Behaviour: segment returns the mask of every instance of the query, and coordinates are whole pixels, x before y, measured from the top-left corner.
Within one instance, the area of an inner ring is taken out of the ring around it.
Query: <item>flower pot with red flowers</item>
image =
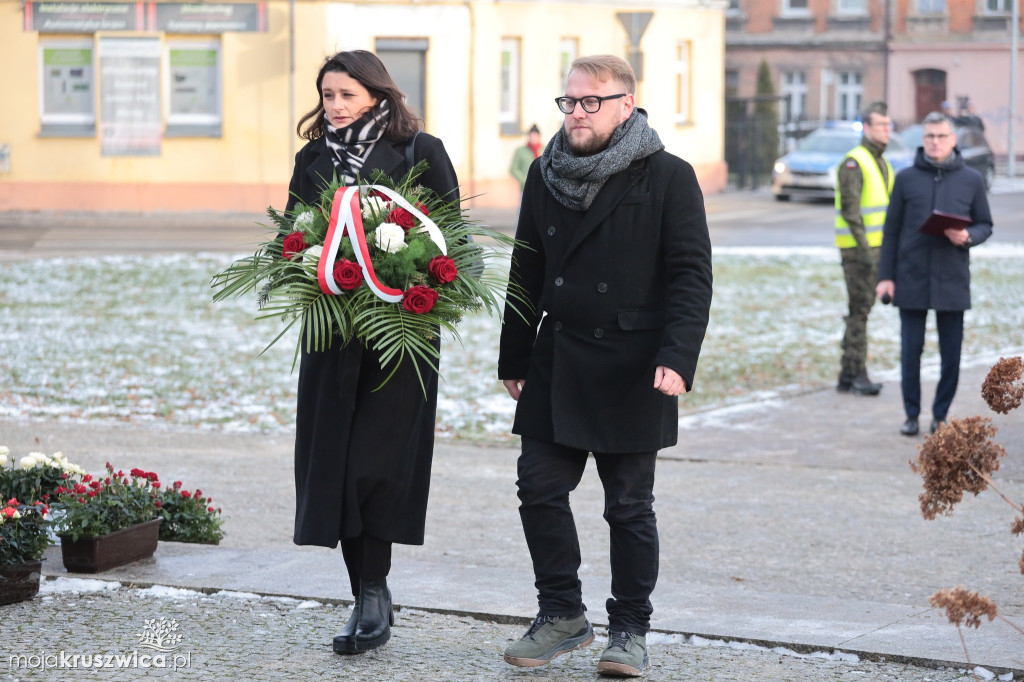
[[[184,488],[181,481],[175,481],[172,485],[160,490],[157,502],[164,522],[160,525],[160,540],[217,545],[223,537],[221,507],[213,507],[213,501],[198,488],[191,492]]]
[[[32,599],[39,590],[41,574],[42,556],[49,543],[47,530],[48,522],[48,511],[46,505],[40,502],[33,504],[22,504],[15,498],[11,498],[0,504],[0,606]]]
[[[65,568],[72,572],[96,573],[152,556],[157,547],[161,517],[157,500],[160,483],[155,473],[133,468],[129,474],[116,470],[108,462],[105,477],[96,479],[87,474],[77,483],[71,483],[58,489],[60,512],[56,521],[56,531],[61,540],[62,556]]]

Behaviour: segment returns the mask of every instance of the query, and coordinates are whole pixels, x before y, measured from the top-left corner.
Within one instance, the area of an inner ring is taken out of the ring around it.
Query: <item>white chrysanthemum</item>
[[[361,212],[364,217],[376,215],[378,216],[385,215],[390,211],[389,205],[391,201],[375,196],[362,197],[361,204]]]
[[[375,245],[380,249],[389,253],[396,253],[406,246],[405,241],[405,230],[397,224],[385,222],[379,225],[375,233],[374,240]]]
[[[294,230],[299,232],[306,233],[313,227],[315,219],[315,214],[313,210],[303,212],[297,216],[294,222]]]

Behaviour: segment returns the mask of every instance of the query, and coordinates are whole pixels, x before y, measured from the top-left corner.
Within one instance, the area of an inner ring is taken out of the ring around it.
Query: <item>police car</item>
[[[837,167],[848,152],[861,142],[863,128],[861,122],[839,121],[827,123],[824,127],[816,129],[800,141],[794,151],[778,159],[773,166],[772,179],[772,191],[778,201],[787,201],[791,197],[817,199],[833,201],[837,182]],[[915,151],[907,147],[894,133],[890,138],[885,155],[896,172],[911,165],[914,158]]]

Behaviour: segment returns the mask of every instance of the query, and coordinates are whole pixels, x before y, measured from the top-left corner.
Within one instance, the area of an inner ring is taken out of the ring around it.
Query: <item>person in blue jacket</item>
[[[884,302],[889,298],[900,309],[902,393],[906,419],[899,432],[908,436],[918,435],[921,396],[920,379],[920,358],[923,350],[927,310],[935,310],[941,360],[940,376],[932,406],[931,433],[945,421],[958,384],[964,312],[971,307],[969,249],[985,241],[992,233],[993,224],[982,176],[966,165],[956,145],[957,139],[952,121],[942,112],[932,112],[923,121],[923,146],[919,148],[913,165],[897,174],[886,216],[880,255],[876,293]],[[935,210],[968,217],[971,223],[965,228],[947,228],[941,237],[922,233],[919,229]]]

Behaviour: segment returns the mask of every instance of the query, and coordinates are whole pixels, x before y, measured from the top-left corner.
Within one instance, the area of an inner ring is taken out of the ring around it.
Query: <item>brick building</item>
[[[1008,143],[1012,0],[731,0],[726,19],[725,89],[727,97],[749,97],[755,94],[757,69],[762,59],[768,62],[780,101],[779,120],[806,128],[826,119],[853,120],[862,104],[878,99],[889,101],[891,118],[903,125],[919,121],[927,112],[938,110],[943,101],[971,106],[986,124],[986,133],[997,154],[1006,154]],[[1017,91],[1017,151],[1024,150],[1024,93]],[[1018,71],[1024,63],[1018,54]]]

